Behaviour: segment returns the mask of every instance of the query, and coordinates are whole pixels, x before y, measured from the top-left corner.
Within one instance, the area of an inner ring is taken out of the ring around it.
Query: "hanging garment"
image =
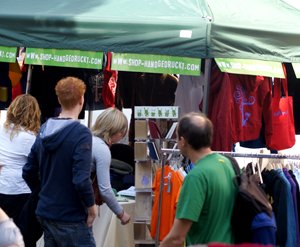
[[[276,170],[264,171],[262,173],[263,180],[265,184],[265,190],[267,194],[271,196],[273,201],[272,205],[276,220],[277,226],[277,245],[287,247],[293,246],[297,246],[297,238],[295,216],[290,184],[284,175],[281,169]]]
[[[265,137],[269,136],[272,132],[270,120],[272,116],[271,111],[271,83],[269,78],[260,76],[243,75],[229,74],[230,81],[232,86],[232,90],[231,94],[233,98],[232,117],[232,137],[234,142],[254,140],[259,137],[262,126],[262,118],[264,119],[265,127]]]
[[[296,230],[297,240],[297,246],[300,246],[300,239],[299,230],[298,213],[297,195],[296,185],[290,174],[287,169],[288,168],[283,168],[283,172],[284,174],[291,186],[291,192],[295,215]]]
[[[11,81],[12,87],[15,87],[18,83],[19,85],[22,75],[22,73],[20,68],[18,62],[14,62],[16,63],[9,63],[9,77]]]
[[[241,173],[239,166],[236,160],[229,156],[227,156],[231,162],[236,174],[236,183],[238,186],[238,191],[232,216],[232,227],[234,234],[236,243],[248,243],[269,244],[276,245],[276,225],[274,216],[272,211],[272,207],[268,200],[266,195],[260,186],[258,176],[252,173],[252,163],[249,163],[246,167],[245,171]]]
[[[254,243],[259,244],[276,246],[276,238],[277,228],[275,218],[273,212],[271,216],[271,217],[265,213],[263,212],[264,213],[257,214],[254,218],[251,225],[251,231],[252,235],[251,242]]]
[[[178,79],[174,76],[170,74],[162,74],[144,73],[137,78],[137,82],[135,86],[135,104],[145,106],[173,106],[175,99],[175,93],[178,83]]]
[[[209,101],[208,116],[212,122],[214,126],[214,133],[213,138],[212,149],[218,151],[232,151],[233,146],[232,135],[232,123],[231,119],[232,111],[231,109],[233,104],[231,94],[231,83],[228,74],[220,72],[218,66],[213,62],[211,72],[211,81],[210,88]]]
[[[297,206],[298,218],[297,221],[298,219],[298,224],[300,228],[300,194],[299,185],[295,175],[293,171],[291,170],[289,170],[289,172],[295,184],[296,188],[295,191],[296,189],[296,196]]]
[[[9,64],[7,63],[0,62],[0,109],[4,109],[8,107],[10,104],[12,100],[12,86],[11,81],[9,77]]]
[[[176,208],[176,204],[178,197],[179,192],[183,181],[183,177],[178,169],[176,172],[173,168],[168,165],[164,165],[164,175],[162,197],[162,205],[160,215],[159,240],[162,240],[169,232],[173,224],[175,217]],[[160,169],[155,173],[155,178],[153,184],[154,200],[152,210],[151,223],[150,227],[150,231],[152,238],[156,237],[157,226],[158,216],[159,199],[161,179],[161,175],[162,169]]]
[[[105,108],[111,107],[115,107],[115,97],[117,84],[118,76],[118,71],[112,70],[111,69],[111,64],[112,54],[113,53],[109,52],[107,54],[107,64],[103,71],[104,78],[104,82],[102,90],[102,97],[103,103]]]
[[[250,148],[266,148],[265,132],[264,120],[263,122],[262,120],[262,126],[258,139],[246,141],[240,141],[239,143],[241,147]]]
[[[187,113],[192,112],[199,112],[199,105],[203,99],[203,95],[204,95],[203,91],[204,79],[204,74],[203,74],[199,76],[194,76],[180,75],[178,85],[175,94],[175,100],[174,105],[180,107],[180,114],[181,116]]]

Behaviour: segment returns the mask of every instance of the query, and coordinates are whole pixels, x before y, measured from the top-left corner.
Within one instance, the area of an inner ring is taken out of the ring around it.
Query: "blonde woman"
[[[127,133],[128,127],[128,121],[125,115],[121,111],[116,108],[106,108],[97,118],[92,128],[93,137],[92,154],[93,168],[91,169],[96,169],[98,184],[102,199],[108,206],[117,216],[120,220],[122,224],[127,224],[130,220],[130,215],[126,213],[122,207],[117,201],[111,187],[110,178],[110,169],[111,159],[110,146],[115,143],[119,142]]]
[[[23,94],[15,98],[10,105],[7,111],[7,116],[3,126],[0,126],[0,162],[3,166],[0,176],[0,207],[7,213],[9,217],[16,221],[17,218],[31,191],[22,177],[22,169],[27,160],[27,157],[35,140],[40,127],[40,109],[37,100],[32,96],[28,94]]]

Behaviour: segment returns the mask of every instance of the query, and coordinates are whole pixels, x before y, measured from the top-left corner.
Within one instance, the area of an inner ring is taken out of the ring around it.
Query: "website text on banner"
[[[232,73],[234,74],[257,75],[270,77],[281,78],[285,78],[284,73],[281,62],[266,61],[260,60],[245,59],[225,58],[215,58],[215,60],[218,66],[222,72]]]
[[[71,67],[81,68],[96,69],[102,69],[103,52],[84,51],[76,50],[67,50],[51,49],[31,48],[27,48],[26,53],[25,60],[25,64],[48,65],[48,66]]]
[[[17,48],[15,47],[10,47],[0,46],[0,62],[7,62],[14,63],[16,60],[16,56]]]
[[[192,75],[199,76],[201,72],[200,69],[201,59],[196,58],[180,57],[169,56],[159,55],[139,54],[117,53],[113,53],[112,58],[111,70],[128,71],[136,72],[157,73],[167,73],[171,74]]]

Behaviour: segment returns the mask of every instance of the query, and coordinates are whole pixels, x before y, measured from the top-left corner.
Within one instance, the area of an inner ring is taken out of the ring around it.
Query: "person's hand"
[[[10,219],[9,218],[5,212],[0,208],[0,222],[3,221]]]
[[[120,220],[122,225],[127,225],[125,224],[129,223],[130,219],[130,215],[128,214],[124,211],[123,211],[121,215],[118,216],[118,217]]]
[[[97,214],[97,208],[95,203],[94,205],[88,208],[87,226],[89,227],[93,227],[92,226]]]

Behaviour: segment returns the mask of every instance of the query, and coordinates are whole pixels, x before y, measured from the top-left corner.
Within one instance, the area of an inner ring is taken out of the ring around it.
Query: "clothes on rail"
[[[162,196],[162,205],[160,215],[159,240],[162,240],[169,232],[173,224],[175,218],[176,206],[181,186],[183,182],[184,177],[183,173],[181,169],[175,170],[172,166],[168,165],[164,165],[164,172]],[[159,201],[162,167],[156,172],[153,184],[154,200],[153,204],[150,229],[151,236],[155,239],[157,232],[157,225],[159,213],[158,211],[159,207]]]
[[[272,207],[265,193],[261,187],[259,176],[254,174],[256,165],[252,163],[250,163],[241,171],[237,162],[234,158],[227,156],[231,162],[237,176],[235,181],[238,187],[238,192],[236,198],[231,221],[235,239],[235,243],[246,243],[269,244],[276,246],[276,224],[274,215],[272,211]]]
[[[265,185],[265,189],[266,193],[270,196],[272,203],[273,210],[275,215],[277,226],[277,243],[279,246],[283,246],[287,247],[292,246],[300,246],[299,229],[299,213],[300,213],[298,205],[299,205],[299,182],[291,169],[289,172],[287,168],[279,169],[278,168],[269,170],[265,169],[262,173],[263,180]]]

